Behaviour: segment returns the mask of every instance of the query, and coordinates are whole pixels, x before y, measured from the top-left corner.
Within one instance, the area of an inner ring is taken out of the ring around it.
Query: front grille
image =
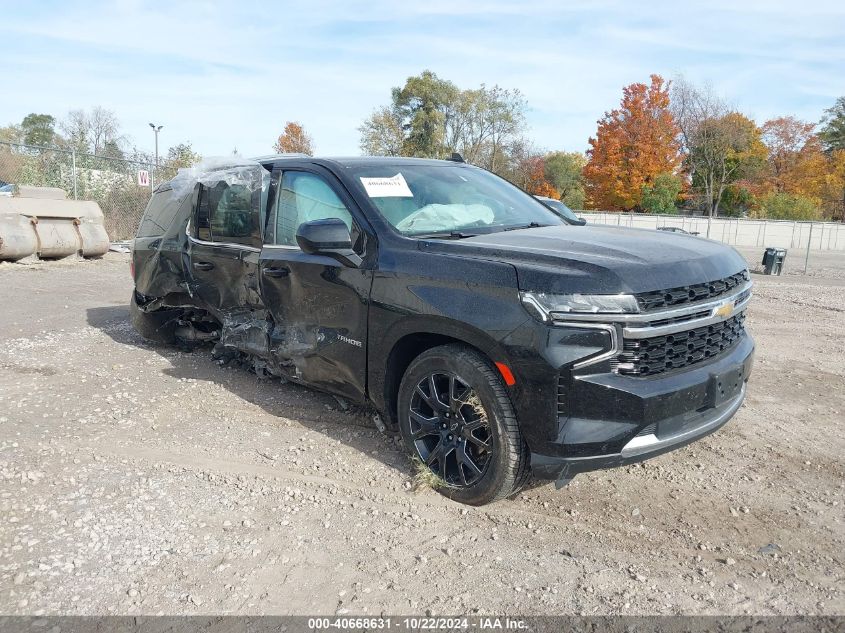
[[[649,376],[676,369],[687,367],[714,357],[736,344],[744,331],[743,325],[745,317],[744,311],[722,322],[681,332],[649,338],[624,340],[622,353],[614,359],[613,364],[619,374],[638,376]]]
[[[724,279],[668,289],[635,294],[635,296],[641,311],[645,312],[653,310],[678,306],[699,302],[718,297],[750,280],[747,271],[741,271]]]

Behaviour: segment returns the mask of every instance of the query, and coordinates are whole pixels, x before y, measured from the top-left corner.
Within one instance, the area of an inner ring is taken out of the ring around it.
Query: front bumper
[[[719,429],[735,414],[744,400],[747,381],[753,365],[754,343],[746,332],[737,344],[712,361],[655,377],[633,377],[606,372],[590,374],[562,371],[558,385],[558,417],[553,439],[532,446],[531,463],[534,475],[543,479],[567,479],[581,472],[619,466],[641,461],[684,446]]]

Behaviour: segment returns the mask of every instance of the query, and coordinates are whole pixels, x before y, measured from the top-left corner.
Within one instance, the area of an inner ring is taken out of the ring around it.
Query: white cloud
[[[845,12],[839,3],[806,3],[799,9],[787,2],[630,3],[616,2],[503,2],[460,3],[453,1],[347,3],[318,1],[306,3],[148,3],[127,1],[97,4],[67,2],[36,13],[8,10],[0,24],[0,55],[4,60],[4,99],[0,100],[0,122],[18,121],[31,110],[62,115],[69,109],[99,104],[114,110],[140,146],[152,145],[148,120],[164,123],[163,144],[190,141],[205,155],[225,153],[236,147],[246,154],[266,154],[286,120],[300,120],[312,132],[319,153],[357,154],[358,125],[375,107],[388,101],[390,88],[427,67],[465,88],[484,83],[522,89],[530,104],[529,121],[539,146],[583,150],[599,116],[618,102],[623,84],[645,80],[654,71],[668,77],[679,71],[694,81],[709,81],[740,109],[760,119],[786,113],[813,120],[845,90],[843,83]]]

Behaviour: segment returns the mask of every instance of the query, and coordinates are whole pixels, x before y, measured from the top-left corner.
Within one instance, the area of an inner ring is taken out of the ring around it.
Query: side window
[[[257,246],[260,244],[260,231],[259,210],[261,195],[261,188],[256,189],[251,182],[241,183],[231,183],[220,180],[216,182],[201,185],[197,201],[195,237],[201,240]]]
[[[297,246],[296,233],[299,226],[303,223],[319,219],[338,218],[344,221],[352,233],[354,242],[357,233],[350,213],[344,204],[326,181],[318,175],[306,172],[287,171],[282,174],[276,213],[275,243],[280,245]]]
[[[205,241],[212,241],[211,228],[211,212],[209,204],[209,195],[208,188],[204,186],[200,186],[197,204],[196,221],[196,232],[195,237]]]
[[[146,209],[139,226],[137,237],[150,237],[163,235],[171,225],[182,200],[176,196],[171,188],[157,190],[153,195]]]

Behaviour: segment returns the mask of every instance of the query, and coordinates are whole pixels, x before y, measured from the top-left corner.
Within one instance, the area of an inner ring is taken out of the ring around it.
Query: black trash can
[[[787,252],[787,249],[770,247],[765,250],[762,262],[764,270],[764,274],[769,275],[781,275],[783,268]]]

